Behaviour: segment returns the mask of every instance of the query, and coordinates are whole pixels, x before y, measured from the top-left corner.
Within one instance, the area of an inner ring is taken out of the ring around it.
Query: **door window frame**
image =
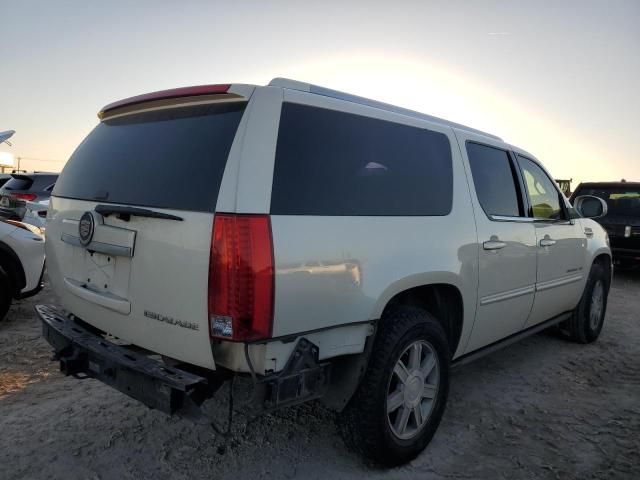
[[[526,199],[526,217],[537,223],[546,223],[558,225],[573,225],[574,223],[563,197],[556,183],[550,176],[539,162],[528,156],[517,152],[511,151],[511,153],[516,164],[521,185],[521,188]],[[562,212],[563,218],[559,219],[555,219],[536,217],[533,216],[532,206],[530,197],[524,181],[524,176],[523,167],[518,157],[521,157],[531,162],[538,167],[547,178],[556,192],[559,204]]]
[[[510,150],[486,143],[474,140],[465,140],[465,152],[469,166],[469,171],[474,187],[474,193],[478,201],[479,206],[489,220],[496,222],[509,222],[528,223],[534,220],[528,215],[529,209],[529,200],[525,190],[521,171],[514,153]],[[471,167],[471,162],[468,147],[469,144],[475,144],[481,146],[498,150],[507,154],[509,165],[512,175],[518,203],[519,216],[494,215],[486,212],[478,195],[476,184]]]

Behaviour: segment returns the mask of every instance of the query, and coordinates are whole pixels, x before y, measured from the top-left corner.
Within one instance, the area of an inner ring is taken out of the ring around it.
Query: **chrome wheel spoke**
[[[422,398],[431,399],[435,398],[437,390],[437,386],[433,385],[425,384],[423,390],[422,394]]]
[[[400,390],[398,390],[387,397],[387,413],[391,413],[399,408],[404,402],[404,393]]]
[[[411,411],[408,407],[403,406],[401,410],[398,413],[395,424],[395,429],[400,435],[404,434],[407,426]]]
[[[427,380],[425,379],[430,375],[434,368],[436,364],[436,359],[434,354],[428,354],[422,363],[420,369],[423,379]]]
[[[402,362],[402,360],[399,360],[396,364],[393,371],[394,373],[397,377],[400,382],[400,383],[405,384],[408,377],[409,377],[409,373],[406,367]]]
[[[420,368],[422,352],[422,345],[419,343],[415,343],[410,347],[409,358],[409,362],[408,366],[411,370],[415,370]]]
[[[415,406],[413,410],[417,428],[421,427],[422,425],[425,421],[422,414],[421,403],[420,403],[416,406]]]

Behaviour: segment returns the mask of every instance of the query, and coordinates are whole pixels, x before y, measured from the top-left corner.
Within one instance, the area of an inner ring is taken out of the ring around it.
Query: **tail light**
[[[213,227],[209,269],[208,302],[210,337],[238,341],[251,341],[270,338],[272,334],[272,328],[274,293],[274,267],[272,237],[269,215],[216,214]]]
[[[31,193],[11,193],[11,197],[15,198],[16,199],[27,201],[32,201],[36,199],[37,198],[37,194]]]

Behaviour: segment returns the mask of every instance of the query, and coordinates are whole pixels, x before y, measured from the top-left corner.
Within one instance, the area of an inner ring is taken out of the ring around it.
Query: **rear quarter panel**
[[[456,140],[451,129],[422,120],[365,106],[296,91],[285,90],[284,100],[348,112],[433,130],[447,135],[452,148],[453,176],[453,202],[451,214],[444,216],[318,216],[272,215],[275,265],[275,292],[274,337],[378,319],[390,299],[396,294],[413,287],[436,283],[452,284],[461,292],[464,304],[464,324],[459,345],[465,345],[473,322],[476,300],[478,256],[476,231],[468,186]]]

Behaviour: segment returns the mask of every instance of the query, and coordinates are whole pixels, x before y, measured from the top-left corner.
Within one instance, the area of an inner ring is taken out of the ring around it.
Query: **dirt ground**
[[[56,303],[48,288],[35,298],[17,303],[0,326],[0,479],[64,478],[69,479],[95,479],[304,478],[308,480],[317,478],[460,479],[545,478],[554,479],[640,479],[640,273],[617,273],[603,333],[597,343],[585,346],[569,343],[548,333],[540,334],[454,371],[448,407],[440,427],[430,446],[411,464],[388,471],[372,467],[345,449],[334,424],[334,414],[317,404],[306,405],[261,418],[250,424],[239,421],[227,449],[210,428],[152,411],[95,380],[64,378],[50,360],[50,347],[40,338],[40,327],[32,308],[37,303]]]

